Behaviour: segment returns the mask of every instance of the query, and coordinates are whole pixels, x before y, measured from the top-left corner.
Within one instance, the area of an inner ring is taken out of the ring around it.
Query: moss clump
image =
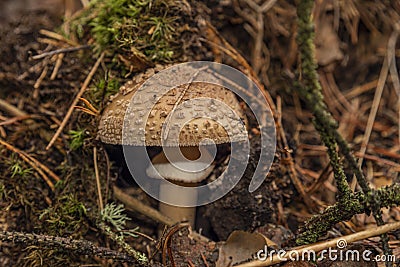
[[[70,130],[69,133],[71,140],[70,138],[69,146],[71,150],[76,150],[82,147],[84,143],[85,131],[85,129],[81,129],[77,130]]]
[[[160,0],[98,0],[92,2],[90,6],[77,18],[71,22],[72,29],[81,39],[89,31],[95,42],[95,52],[107,51],[117,60],[121,61],[127,65],[127,63],[143,65],[150,65],[155,62],[169,62],[176,58],[181,54],[180,50],[182,46],[180,39],[180,33],[186,29],[186,23],[182,20],[184,11],[189,12],[188,8],[185,9],[180,1]]]
[[[66,235],[76,237],[74,236],[80,237],[87,229],[86,220],[84,216],[86,215],[86,208],[84,204],[78,200],[75,196],[71,194],[66,194],[68,195],[61,196],[55,204],[47,209],[45,209],[39,218],[46,226],[48,232],[52,235],[58,236],[62,236]]]

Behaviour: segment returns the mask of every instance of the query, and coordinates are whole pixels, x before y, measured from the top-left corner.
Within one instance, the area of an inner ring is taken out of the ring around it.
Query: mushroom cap
[[[100,120],[98,136],[102,142],[115,145],[148,146],[196,146],[200,144],[218,144],[243,141],[248,139],[245,125],[247,121],[235,94],[222,86],[201,82],[195,82],[174,87],[165,94],[154,104],[147,101],[140,101],[136,99],[134,105],[130,105],[143,81],[130,81],[120,88],[120,92],[111,101],[104,111]],[[141,98],[151,99],[155,97],[154,91],[148,90],[140,91]],[[162,128],[165,123],[168,123],[168,138],[162,139]],[[147,120],[144,120],[143,110],[149,109],[149,106],[153,106],[148,114]],[[125,119],[127,109],[130,110]],[[225,105],[230,108],[221,108]],[[130,124],[124,126],[124,122]],[[169,117],[171,112],[175,112]]]

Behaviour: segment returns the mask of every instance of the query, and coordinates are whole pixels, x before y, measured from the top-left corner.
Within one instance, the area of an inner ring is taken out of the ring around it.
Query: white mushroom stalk
[[[186,159],[187,160],[174,161],[174,157],[168,159],[166,155],[162,152],[153,158],[152,165],[147,168],[146,172],[149,177],[157,179],[166,179],[160,183],[160,187],[159,198],[170,203],[185,203],[189,204],[197,202],[197,194],[189,193],[185,193],[170,184],[173,183],[183,186],[193,187],[199,185],[200,182],[207,178],[214,168],[210,163],[212,156],[208,153],[206,149],[202,149],[200,156],[199,147],[192,147],[194,146],[178,148]],[[187,220],[193,228],[195,224],[195,219],[196,207],[179,207],[160,202],[159,206],[159,210],[176,222]]]

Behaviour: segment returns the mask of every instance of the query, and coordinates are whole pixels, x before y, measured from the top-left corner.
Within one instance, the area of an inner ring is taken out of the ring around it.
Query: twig
[[[4,120],[6,121],[0,122],[0,126],[9,125],[15,123],[15,122],[25,120],[29,120],[33,118],[40,118],[40,116],[34,115],[27,115],[23,116],[16,116],[9,119]]]
[[[50,249],[54,249],[59,248],[69,251],[76,254],[94,256],[111,259],[118,261],[132,262],[132,263],[137,261],[134,258],[126,254],[103,247],[96,246],[92,242],[85,240],[76,240],[68,238],[53,236],[33,234],[29,233],[1,231],[0,234],[0,241],[5,242],[21,244],[25,246],[38,246]]]
[[[253,71],[249,64],[243,56],[227,41],[223,37],[219,35],[216,29],[208,22],[206,22],[206,28],[208,33],[213,37],[215,37],[211,39],[218,39],[223,46],[212,42],[206,39],[200,39],[201,41],[206,42],[211,45],[216,46],[228,55],[232,57],[235,61],[245,69],[245,74],[249,75],[257,86],[260,89],[267,101],[273,114],[275,114],[276,109],[275,104],[271,96],[264,86],[259,82],[257,78],[257,74]]]
[[[323,141],[327,147],[339,191],[339,204],[343,204],[343,208],[351,208],[353,194],[348,184],[344,173],[343,168],[336,151],[337,144],[356,175],[357,180],[362,190],[366,197],[367,204],[371,210],[378,225],[383,225],[382,212],[380,208],[379,200],[375,198],[359,166],[351,153],[347,143],[337,131],[337,123],[332,117],[323,101],[323,97],[321,93],[321,86],[318,81],[317,71],[316,73],[317,66],[315,59],[315,52],[313,24],[311,20],[311,14],[314,2],[311,0],[305,0],[300,2],[297,9],[299,29],[297,40],[299,44],[299,48],[301,59],[302,82],[295,85],[299,90],[307,104],[315,116],[314,125],[319,132]],[[388,244],[388,235],[382,234],[381,239],[384,252],[386,256],[391,255],[391,250]],[[386,264],[391,267],[391,262]],[[317,230],[318,226],[313,226]],[[323,232],[317,231],[321,234]]]
[[[390,52],[394,54],[394,50],[399,31],[395,30],[390,37],[388,43],[388,53],[385,57],[378,81],[378,84],[375,93],[370,113],[368,119],[360,150],[361,157],[358,162],[359,166],[362,166],[363,160],[363,156],[365,155],[367,147],[369,141],[373,126],[379,106],[380,100],[381,100],[384,87],[389,71],[389,67],[393,64],[392,61],[393,57],[389,55]]]
[[[391,50],[389,51],[388,52],[388,57],[392,57],[392,63],[390,66],[390,71],[391,79],[395,92],[397,93],[398,103],[397,108],[398,106],[398,119],[400,122],[400,86],[399,73],[398,73],[396,65],[395,44],[394,44],[389,47],[389,44],[387,48]],[[399,33],[400,29],[400,23],[396,23],[394,27],[395,28],[395,32]],[[400,145],[400,123],[398,123],[398,141]]]
[[[22,151],[16,148],[4,141],[0,139],[0,144],[4,145],[5,146],[10,150],[15,151],[15,152],[18,151],[17,153],[25,156],[37,166],[39,167],[55,180],[57,182],[58,182],[62,179],[52,171],[45,165],[43,164],[33,157]]]
[[[208,267],[209,267],[209,265],[206,258],[203,253],[202,251],[201,253],[201,257],[205,266]]]
[[[290,250],[288,250],[285,256],[274,254],[271,258],[269,257],[264,261],[258,260],[243,264],[237,265],[235,267],[247,267],[266,266],[270,266],[281,262],[286,260],[290,260],[289,255],[310,255],[305,252],[309,251],[318,252],[332,247],[336,247],[338,243],[344,240],[346,244],[352,243],[372,237],[376,236],[381,235],[390,231],[396,230],[400,228],[400,222],[393,223],[382,226],[372,229],[365,230],[360,232],[336,238],[326,241],[306,246],[294,248]],[[295,253],[297,254],[290,254]]]
[[[48,67],[46,64],[43,69],[39,77],[36,81],[33,87],[34,87],[35,91],[34,89],[33,98],[36,99],[38,97],[39,93],[39,88],[42,82],[46,76],[48,71]]]
[[[50,80],[54,80],[55,79],[60,68],[62,64],[63,59],[65,55],[64,53],[60,53],[62,54],[58,54],[54,68],[52,73],[50,77]]]
[[[86,106],[92,111],[97,114],[99,114],[99,112],[88,100],[84,98],[82,98],[78,99],[85,103]]]
[[[108,154],[103,147],[104,157],[105,157],[107,170],[106,175],[106,190],[105,194],[108,199],[109,194],[110,182],[110,160]]]
[[[264,23],[263,8],[253,1],[251,0],[243,0],[256,14],[249,14],[243,10],[241,8],[238,0],[235,0],[233,4],[234,9],[238,14],[249,22],[252,28],[251,30],[253,34],[254,46],[252,50],[251,61],[254,72],[257,74],[260,72],[262,64],[262,50],[264,42],[263,43],[264,33]],[[263,4],[265,10],[267,10],[277,1],[269,1]],[[270,5],[264,5],[268,4]]]
[[[144,204],[140,201],[123,192],[120,188],[119,188],[115,186],[113,187],[114,195],[115,197],[124,204],[126,209],[133,210],[139,212],[144,215],[168,226],[172,226],[174,223],[174,221],[168,217],[162,214],[157,210]]]
[[[273,5],[278,1],[276,0],[269,0],[265,2],[264,3],[261,7],[260,6],[261,12],[265,13],[266,12],[273,7]]]
[[[375,152],[383,155],[389,157],[400,160],[400,154],[393,151],[389,151],[383,148],[374,146],[370,146],[371,149]]]
[[[73,101],[69,109],[62,122],[57,131],[49,143],[46,148],[46,150],[49,150],[63,130],[72,114],[73,111],[79,100],[80,99],[87,88],[91,80],[98,68],[100,64],[104,57],[104,52],[103,52],[98,59],[92,68],[90,72],[86,78],[80,90]]]
[[[99,203],[99,207],[101,211],[102,211],[104,207],[103,204],[103,200],[101,190],[101,186],[99,174],[97,160],[97,149],[95,146],[93,149],[93,150],[94,169],[95,169],[96,184],[98,193]]]
[[[61,180],[61,178],[52,171],[45,165],[41,163],[36,159],[35,158],[28,155],[27,155],[30,159],[31,160],[42,169],[57,182]],[[24,151],[23,153],[25,153]]]
[[[318,190],[321,185],[328,179],[332,171],[331,165],[329,163],[323,170],[316,180],[307,190],[307,194],[312,194],[317,190]]]
[[[374,121],[379,107],[379,103],[381,99],[385,83],[389,71],[389,67],[393,64],[392,59],[394,58],[388,54],[394,52],[396,41],[399,35],[399,28],[396,28],[393,32],[389,39],[388,44],[388,53],[384,60],[384,61],[378,81],[377,89],[376,89],[373,102],[367,124],[366,129],[360,151],[362,157],[360,159],[358,163],[360,168],[362,166],[363,158],[366,152],[368,142],[371,134]],[[379,204],[371,197],[371,207],[376,221],[379,226],[384,224],[381,213],[381,210],[376,207]],[[391,250],[388,244],[388,235],[382,235],[382,245],[386,256],[389,256],[391,254]],[[391,267],[391,263],[387,262],[386,265]],[[369,193],[363,189],[364,193]]]
[[[47,30],[43,29],[42,29],[38,32],[41,34],[54,39],[60,41],[64,42],[70,45],[75,47],[79,46],[79,44],[73,41],[68,39],[61,35],[52,31]]]
[[[396,168],[400,173],[400,164],[397,163],[387,159],[382,158],[372,155],[370,155],[366,154],[362,155],[357,152],[355,154],[356,157],[360,157],[362,156],[367,159],[378,162],[379,163],[387,165]]]
[[[366,83],[362,85],[357,86],[353,88],[352,88],[345,93],[344,92],[344,96],[347,98],[345,99],[351,99],[356,97],[363,93],[367,92],[373,89],[375,89],[378,83],[378,80],[373,80],[373,81]]]
[[[142,253],[138,251],[133,248],[126,242],[125,242],[124,238],[119,235],[119,234],[113,232],[109,226],[108,226],[104,223],[101,222],[97,224],[97,225],[102,232],[108,236],[106,237],[108,237],[115,242],[127,253],[134,258],[137,263],[141,266],[148,266],[148,260],[146,256]]]
[[[162,246],[162,260],[163,266],[168,266],[167,263],[166,256],[168,253],[172,266],[175,266],[174,260],[171,248],[171,240],[173,235],[181,229],[186,227],[190,227],[188,223],[180,223],[178,224],[173,226],[166,234],[166,236]]]
[[[44,38],[38,37],[37,40],[39,43],[42,43],[57,47],[63,45],[60,41],[49,38]]]
[[[11,104],[2,99],[0,99],[0,109],[14,116],[19,117],[27,116],[28,115],[27,113],[23,111]]]
[[[88,45],[83,45],[79,46],[59,49],[53,51],[47,52],[37,55],[30,57],[35,60],[44,58],[45,57],[52,56],[58,54],[63,54],[71,52],[74,52],[79,50],[88,49],[92,46]]]
[[[75,109],[82,111],[88,114],[93,116],[97,116],[98,114],[93,112],[93,111],[90,110],[84,107],[80,106],[74,106]]]

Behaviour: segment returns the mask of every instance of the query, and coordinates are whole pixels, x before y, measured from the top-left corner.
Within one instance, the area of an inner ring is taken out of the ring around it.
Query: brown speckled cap
[[[112,98],[111,102],[105,109],[101,117],[98,134],[101,141],[108,144],[120,144],[136,146],[163,146],[162,137],[162,128],[164,123],[168,123],[171,130],[168,130],[168,146],[196,146],[200,144],[207,144],[207,139],[211,139],[216,144],[235,142],[247,140],[247,132],[243,124],[246,120],[235,94],[221,86],[207,83],[199,82],[179,86],[170,90],[156,102],[148,115],[147,121],[143,121],[145,117],[140,111],[148,108],[148,103],[137,101],[134,106],[134,112],[130,112],[125,119],[126,112],[136,92],[143,82],[138,79],[135,81],[131,81],[122,86],[119,93]],[[144,94],[150,98],[155,94],[151,90]],[[123,131],[123,122],[128,123],[125,128],[129,127],[129,131]],[[228,106],[231,110],[220,108],[224,105]],[[174,110],[173,115],[167,120],[168,115]],[[122,139],[123,133],[128,135]]]

